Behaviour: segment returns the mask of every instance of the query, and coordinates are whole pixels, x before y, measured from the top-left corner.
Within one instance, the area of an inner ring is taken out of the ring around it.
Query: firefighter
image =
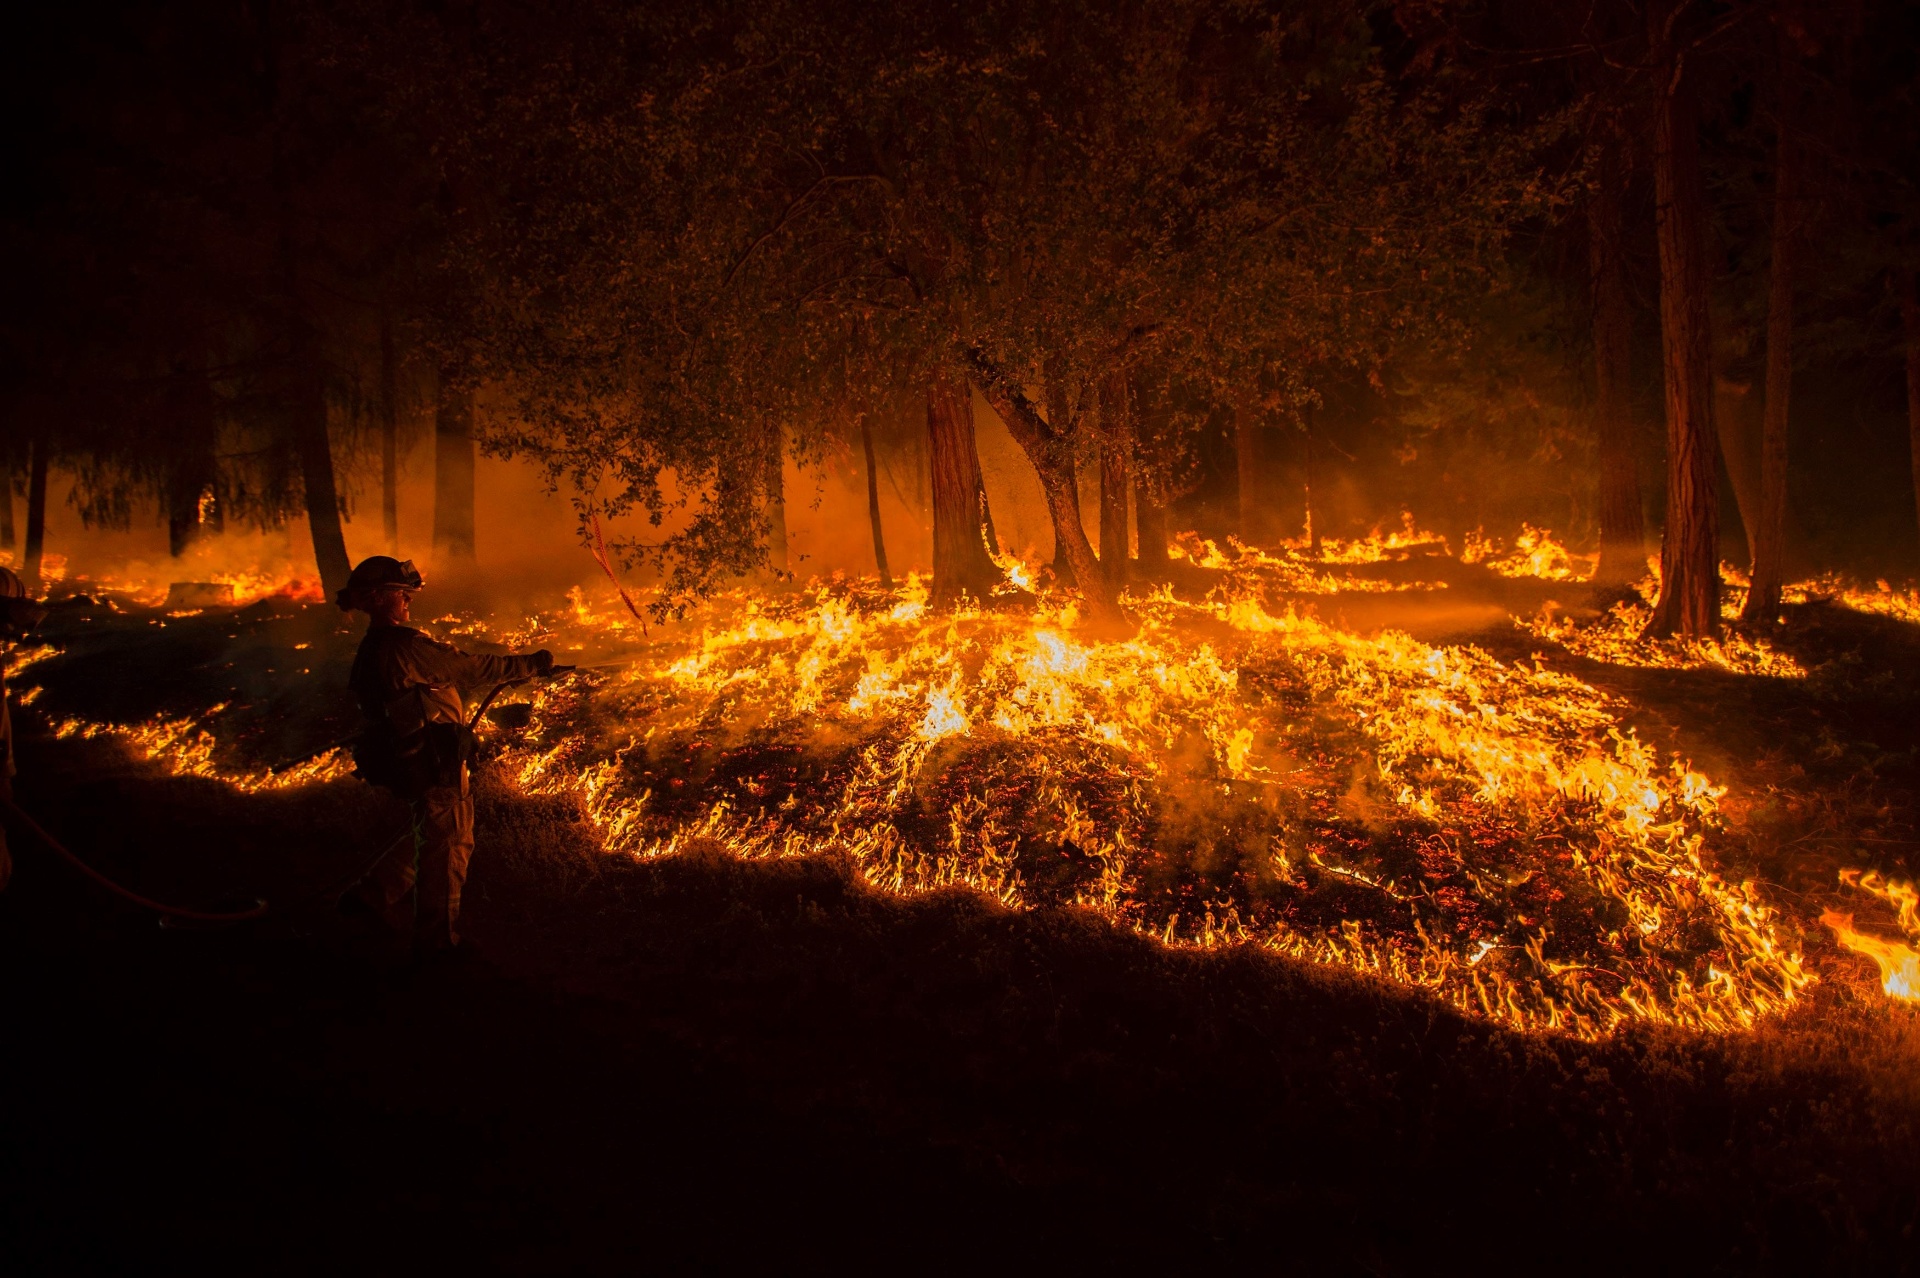
[[[22,636],[46,616],[46,610],[32,601],[22,580],[10,569],[0,567],[0,640],[10,641]],[[0,799],[9,804],[13,801],[12,779],[16,772],[13,745],[13,734],[5,676],[5,662],[0,660]],[[4,890],[10,879],[12,864],[4,828],[0,825],[0,890]],[[0,657],[4,658],[4,645],[0,643]]]
[[[395,848],[341,904],[346,911],[365,905],[400,932],[413,920],[415,950],[425,956],[453,951],[459,942],[457,923],[461,893],[473,847],[474,810],[470,787],[473,738],[466,722],[462,691],[551,673],[554,658],[546,650],[522,656],[468,655],[409,626],[410,601],[425,584],[412,562],[377,555],[361,561],[335,599],[342,611],[366,611],[372,622],[357,652],[349,681],[367,722],[354,751],[358,775],[409,800],[413,817],[413,846]],[[417,883],[417,911],[408,899]]]

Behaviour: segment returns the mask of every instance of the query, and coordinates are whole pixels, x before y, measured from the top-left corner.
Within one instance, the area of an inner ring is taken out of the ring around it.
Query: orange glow
[[[1154,589],[1125,600],[1141,629],[1124,642],[1090,637],[1072,596],[1042,593],[1029,611],[932,610],[924,575],[884,592],[871,580],[819,582],[798,593],[728,590],[685,621],[645,630],[609,590],[574,589],[561,607],[516,615],[445,615],[432,625],[444,636],[554,649],[592,668],[533,689],[530,727],[493,733],[501,775],[523,792],[574,798],[608,855],[655,858],[707,840],[745,858],[837,855],[877,890],[911,894],[960,884],[1018,909],[1065,900],[1171,946],[1251,945],[1422,989],[1471,1015],[1594,1039],[1636,1020],[1715,1031],[1740,1030],[1793,1003],[1813,978],[1760,890],[1714,871],[1721,786],[1633,735],[1622,703],[1581,680],[1534,663],[1509,664],[1471,645],[1433,645],[1393,631],[1364,635],[1275,600],[1275,594],[1436,589],[1427,583],[1342,577],[1343,565],[1439,559],[1446,545],[1409,522],[1398,532],[1324,544],[1320,560],[1293,544],[1265,550],[1182,535],[1175,553],[1219,575],[1203,600]],[[1644,600],[1582,627],[1550,613],[1522,624],[1586,657],[1629,664],[1705,664],[1779,678],[1806,673],[1782,653],[1733,633],[1718,645],[1641,644]],[[114,733],[174,773],[220,778],[247,790],[339,780],[351,765],[337,754],[276,774],[216,763],[216,707],[195,718],[117,727],[64,721],[62,735]],[[1577,584],[1591,567],[1543,530],[1525,529],[1510,548],[1473,536],[1466,554],[1503,575]],[[1217,877],[1185,897],[1164,890],[1166,873],[1188,874],[1189,841],[1230,830],[1251,892]],[[1033,878],[1035,849],[1071,848],[1076,869],[1064,896]],[[1851,946],[1894,963],[1912,950],[1851,931]],[[1003,555],[1000,567],[1024,590],[1042,580],[1029,558]],[[1885,589],[1845,603],[1898,616],[1904,597]],[[674,772],[693,758],[722,759],[746,775]],[[1516,903],[1535,884],[1540,900],[1580,903],[1562,915]],[[761,777],[765,757],[798,760],[797,772]],[[1439,906],[1436,874],[1466,906]],[[289,578],[260,569],[257,590]]]
[[[1836,910],[1826,910],[1820,920],[1834,932],[1837,941],[1848,949],[1871,958],[1880,970],[1883,991],[1892,998],[1908,1001],[1920,1001],[1920,953],[1909,944],[1887,940],[1855,930],[1853,915]],[[1877,873],[1850,869],[1840,872],[1841,884],[1867,893],[1895,908],[1899,927],[1912,939],[1920,942],[1920,893],[1912,882],[1892,881]]]

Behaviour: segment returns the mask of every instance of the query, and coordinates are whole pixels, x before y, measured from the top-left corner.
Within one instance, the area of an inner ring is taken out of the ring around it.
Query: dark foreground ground
[[[354,783],[251,796],[132,761],[120,746],[30,734],[23,747],[22,801],[104,869],[153,891],[204,902],[238,886],[276,901],[272,918],[229,930],[162,930],[15,835],[17,880],[0,898],[0,1256],[5,1272],[582,1272],[770,1268],[1241,1270],[1384,1274],[1562,1272],[1897,1273],[1920,1267],[1920,1016],[1886,1004],[1858,961],[1807,935],[1822,981],[1801,1011],[1746,1038],[1642,1034],[1599,1047],[1500,1032],[1388,987],[1253,952],[1172,953],[1071,910],[1014,915],[963,892],[904,901],[867,892],[831,860],[743,863],[713,851],[642,864],[599,858],[570,811],[485,787],[467,923],[484,959],[445,970],[409,971],[315,897],[379,846],[398,814]],[[1739,782],[1730,849],[1793,903],[1831,883],[1835,841],[1881,840],[1881,868],[1910,873],[1919,666],[1909,628],[1813,608],[1797,618],[1788,640],[1840,664],[1804,688],[1653,671],[1617,675],[1648,732]],[[76,642],[31,714],[153,712],[175,696],[208,704],[179,666],[196,632],[176,625],[165,640]],[[338,656],[321,620],[288,616],[233,630],[317,668]],[[151,679],[130,674],[144,652],[164,660]]]

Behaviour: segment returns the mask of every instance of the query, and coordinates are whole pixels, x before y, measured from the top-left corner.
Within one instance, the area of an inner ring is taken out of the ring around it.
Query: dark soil
[[[262,894],[277,907],[265,921],[224,929],[162,930],[14,833],[16,881],[0,898],[0,1233],[7,1272],[346,1271],[622,1272],[643,1269],[1280,1268],[1313,1272],[1902,1272],[1913,1268],[1920,1211],[1920,1015],[1886,1003],[1860,962],[1807,935],[1822,978],[1800,1011],[1749,1036],[1716,1040],[1647,1031],[1600,1046],[1503,1032],[1391,987],[1253,951],[1171,952],[1070,908],[1015,915],[966,892],[901,900],[869,891],[832,859],[742,863],[713,848],[643,864],[600,856],[573,811],[485,784],[465,928],[480,956],[449,967],[412,969],[326,897],[389,838],[400,814],[354,782],[258,796],[161,772],[108,741],[56,740],[35,727],[67,713],[128,719],[205,707],[224,678],[254,729],[232,750],[256,759],[313,748],[338,727],[335,679],[349,642],[322,613],[265,609],[209,638],[211,624],[71,626],[21,742],[20,801],[98,866],[145,891],[195,903]],[[1884,869],[1911,874],[1920,664],[1911,627],[1811,608],[1781,640],[1828,673],[1794,686],[1675,672],[1580,670],[1634,700],[1643,728],[1736,784],[1732,849],[1792,902],[1828,891],[1843,852],[1877,837]],[[288,668],[267,679],[229,646],[251,643]]]

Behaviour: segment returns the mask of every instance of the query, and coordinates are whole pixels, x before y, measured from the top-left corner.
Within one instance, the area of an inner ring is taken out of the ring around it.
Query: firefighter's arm
[[[406,647],[406,657],[414,682],[445,685],[451,684],[463,689],[512,681],[544,674],[552,669],[552,655],[544,650],[524,656],[464,653],[450,645],[422,636]]]

